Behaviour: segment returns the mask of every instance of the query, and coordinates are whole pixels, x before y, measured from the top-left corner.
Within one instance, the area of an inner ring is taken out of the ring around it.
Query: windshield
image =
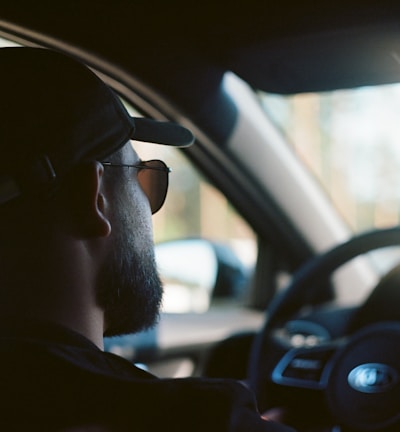
[[[266,113],[282,132],[298,156],[321,184],[328,196],[353,232],[359,232],[374,228],[384,228],[399,224],[400,206],[400,84],[396,84],[316,94],[304,94],[292,96],[280,96],[259,92],[259,98]]]

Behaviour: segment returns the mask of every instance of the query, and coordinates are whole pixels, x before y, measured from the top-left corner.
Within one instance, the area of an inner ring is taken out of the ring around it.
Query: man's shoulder
[[[20,421],[43,421],[39,413],[48,417],[46,421],[63,422],[73,419],[77,422],[112,424],[125,430],[135,430],[155,430],[166,428],[176,431],[205,431],[209,430],[237,432],[247,431],[286,432],[285,427],[263,421],[258,414],[253,394],[242,384],[234,380],[193,378],[175,379],[158,379],[120,357],[86,346],[75,346],[57,343],[45,343],[35,340],[27,340],[9,339],[7,346],[0,347],[0,374],[8,394],[7,408],[11,412],[16,409],[25,416]]]

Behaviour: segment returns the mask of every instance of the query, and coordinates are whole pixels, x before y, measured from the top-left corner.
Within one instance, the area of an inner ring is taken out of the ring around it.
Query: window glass
[[[269,116],[278,126],[286,136],[293,149],[323,186],[326,192],[345,220],[355,233],[373,228],[382,228],[398,225],[400,218],[400,146],[399,142],[400,130],[400,123],[398,119],[400,111],[400,85],[396,84],[317,94],[306,94],[291,96],[282,96],[259,93],[262,105]]]
[[[257,243],[255,233],[218,190],[208,182],[185,156],[185,148],[181,151],[172,147],[134,141],[132,145],[142,160],[161,159],[171,168],[167,198],[162,208],[153,217],[153,224],[157,263],[164,286],[163,313],[204,313],[214,306],[239,305],[244,304],[257,254]],[[126,107],[132,116],[141,116],[130,104],[124,101]]]
[[[21,46],[18,44],[8,40],[1,37],[0,38],[0,48],[4,47],[19,46]]]
[[[245,297],[245,293],[256,258],[256,241],[255,234],[219,191],[203,178],[181,151],[170,147],[134,142],[133,146],[143,160],[155,158],[162,159],[171,167],[169,192],[163,208],[153,216],[154,236],[156,245],[156,254],[161,275],[164,279],[165,294],[164,299],[164,312],[206,312],[213,304],[230,303],[242,303]],[[231,287],[226,286],[232,283]]]

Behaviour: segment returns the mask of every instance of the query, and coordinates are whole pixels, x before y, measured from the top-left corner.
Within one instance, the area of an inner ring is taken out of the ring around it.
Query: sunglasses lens
[[[138,180],[149,201],[152,213],[153,214],[157,212],[162,206],[166,197],[168,186],[168,175],[169,171],[166,165],[161,161],[153,160],[145,162],[145,167],[138,170]]]

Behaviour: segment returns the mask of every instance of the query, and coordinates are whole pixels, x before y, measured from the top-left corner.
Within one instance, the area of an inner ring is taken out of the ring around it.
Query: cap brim
[[[187,147],[193,144],[195,139],[192,133],[187,129],[179,124],[154,120],[147,118],[137,118],[133,118],[135,126],[134,131],[131,137],[134,140],[167,145],[178,147]]]

